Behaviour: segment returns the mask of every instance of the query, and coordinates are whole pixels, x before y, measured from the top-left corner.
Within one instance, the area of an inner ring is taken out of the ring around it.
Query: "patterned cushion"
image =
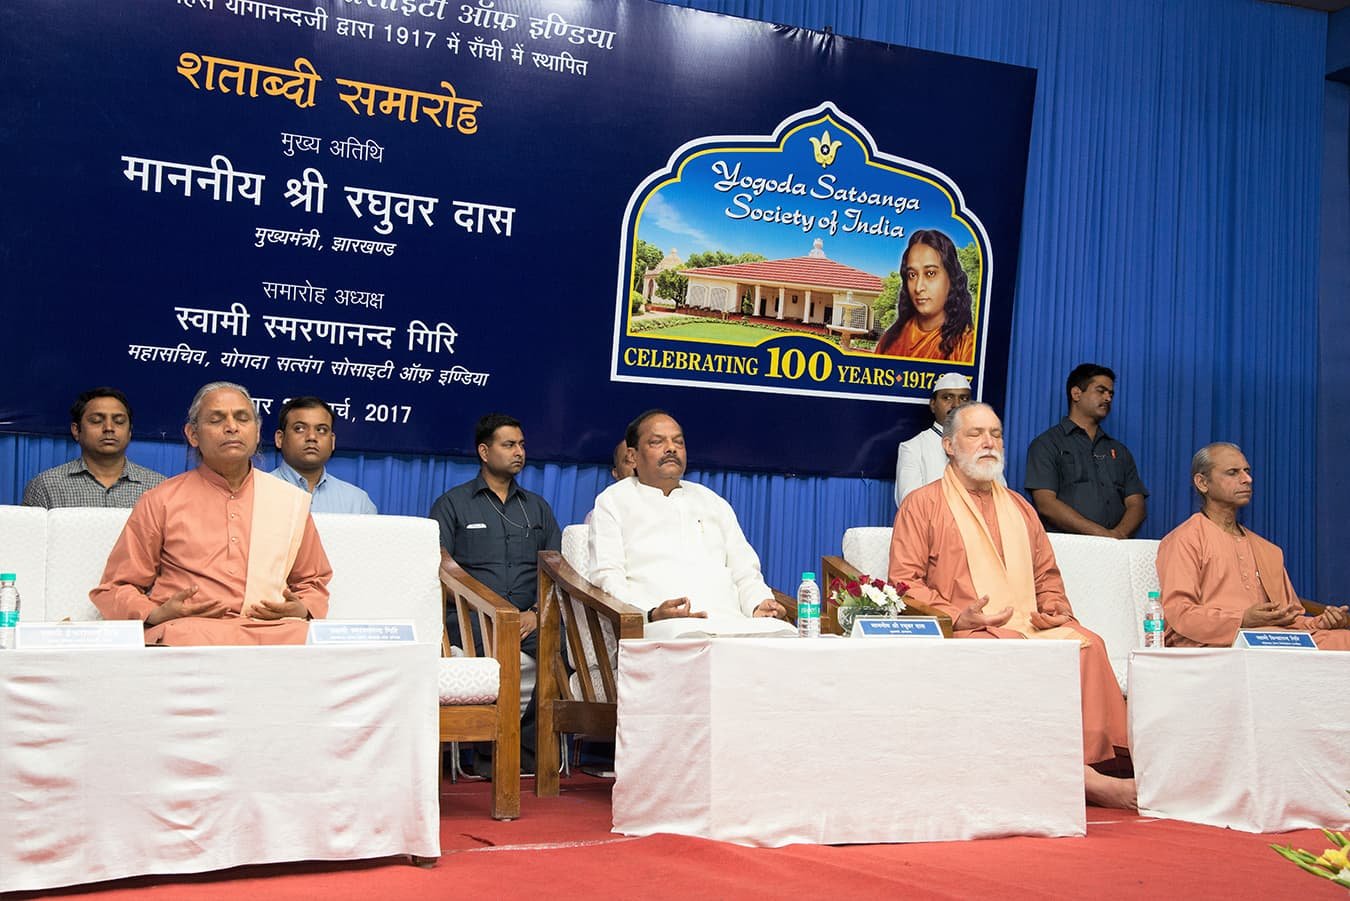
[[[21,618],[31,622],[48,621],[45,614],[47,577],[46,572],[47,512],[43,508],[0,505],[0,571],[15,573],[22,602]]]
[[[590,528],[588,524],[567,525],[563,530],[561,544],[561,552],[564,559],[579,574],[584,578],[589,578],[590,562],[590,551],[589,546]]]
[[[1142,646],[1143,633],[1142,629],[1143,609],[1150,591],[1161,591],[1156,566],[1156,557],[1160,542],[1156,540],[1133,539],[1124,542],[1129,562],[1131,586],[1131,598],[1134,604],[1134,622],[1136,630],[1136,646]]]
[[[561,548],[564,559],[584,578],[589,578],[590,566],[590,525],[568,525],[563,531]],[[589,630],[586,626],[585,606],[572,600],[569,607],[578,626],[584,655],[591,673],[592,683],[600,700],[612,700],[607,697],[601,679],[594,647]],[[617,666],[617,644],[612,625],[607,619],[600,619],[600,627],[611,666]],[[577,668],[565,632],[562,641],[569,666],[573,669]],[[575,673],[569,678],[574,697],[581,698],[581,681]]]
[[[846,562],[858,569],[861,573],[884,579],[889,571],[889,556],[892,533],[892,529],[887,527],[858,527],[848,529],[844,534],[842,543],[843,557]]]
[[[58,621],[67,617],[78,622],[99,619],[100,615],[89,599],[89,592],[100,583],[110,551],[120,535],[130,513],[129,509],[73,507],[53,509],[48,513],[47,588],[46,620]]]
[[[440,659],[438,675],[439,702],[441,706],[493,704],[497,699],[500,682],[500,665],[496,659],[488,657],[451,657]]]
[[[1103,638],[1112,668],[1123,692],[1127,685],[1128,658],[1131,650],[1138,645],[1140,625],[1136,615],[1135,584],[1131,576],[1131,559],[1129,547],[1137,542],[1093,536],[1051,533],[1049,537],[1065,584],[1066,593],[1079,621]],[[1140,597],[1137,604],[1140,609],[1144,599]]]
[[[418,641],[439,643],[443,626],[442,597],[438,573],[440,558],[439,529],[434,520],[420,517],[318,513],[312,516],[334,573],[330,585],[329,619],[411,619],[415,624]]]

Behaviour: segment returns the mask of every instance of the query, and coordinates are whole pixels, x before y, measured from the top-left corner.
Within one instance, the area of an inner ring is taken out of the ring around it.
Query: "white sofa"
[[[443,641],[445,601],[441,583],[455,584],[454,577],[440,569],[439,531],[436,523],[428,518],[382,515],[313,514],[314,522],[333,570],[327,620],[412,620],[419,642],[436,643]],[[100,582],[107,558],[129,515],[129,509],[84,508],[47,509],[0,505],[0,571],[16,573],[23,603],[22,618],[25,622],[87,621],[100,618],[88,592]],[[485,740],[485,736],[460,739],[465,731],[450,724],[460,714],[475,723],[487,721],[468,708],[495,707],[507,682],[513,682],[511,704],[522,710],[530,698],[534,680],[534,660],[519,654],[507,665],[500,664],[490,648],[478,656],[466,657],[454,647],[438,663],[437,688],[445,740]],[[519,816],[518,788],[494,791],[493,812],[501,820]],[[493,603],[505,604],[493,594]]]
[[[414,621],[419,641],[437,642],[441,635],[443,618],[441,592],[438,579],[439,539],[434,521],[415,517],[315,514],[314,520],[334,572],[330,585],[330,619],[405,619]],[[126,509],[0,507],[0,567],[16,572],[23,603],[23,621],[95,620],[100,617],[87,595],[99,583],[110,550],[120,534],[129,513]]]
[[[1155,564],[1158,541],[1137,539],[1120,541],[1099,537],[1052,533],[1049,537],[1064,581],[1067,595],[1079,621],[1103,637],[1111,664],[1122,690],[1126,691],[1129,652],[1140,645],[1142,638],[1142,611],[1148,592],[1159,588]],[[861,527],[846,530],[842,544],[844,561],[863,573],[883,578],[889,569],[889,554],[892,531],[889,527]]]

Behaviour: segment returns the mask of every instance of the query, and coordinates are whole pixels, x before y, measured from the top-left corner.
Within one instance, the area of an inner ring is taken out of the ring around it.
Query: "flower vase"
[[[849,605],[838,607],[836,615],[842,634],[846,637],[850,636],[855,619],[859,616],[886,616],[889,612],[885,607],[869,605]]]

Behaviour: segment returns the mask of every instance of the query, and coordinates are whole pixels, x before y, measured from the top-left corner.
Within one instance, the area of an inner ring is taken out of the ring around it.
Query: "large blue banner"
[[[118,385],[133,399],[138,436],[178,436],[186,403],[198,384],[222,378],[248,385],[269,425],[285,397],[316,393],[337,406],[339,446],[376,452],[472,454],[472,422],[485,411],[506,410],[524,421],[533,457],[565,461],[604,460],[630,417],[653,405],[672,410],[691,437],[694,466],[884,476],[894,464],[895,441],[925,425],[932,378],[957,370],[997,404],[1003,397],[1034,83],[1034,71],[692,11],[647,1],[167,0],[151,3],[10,1],[0,7],[0,68],[14,91],[0,149],[6,175],[0,247],[6,296],[6,377],[0,384],[0,428],[63,434],[72,395],[95,384]]]

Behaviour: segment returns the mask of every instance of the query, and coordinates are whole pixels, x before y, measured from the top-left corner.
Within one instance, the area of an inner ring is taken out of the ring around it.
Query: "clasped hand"
[[[1302,608],[1298,606],[1291,606],[1287,607],[1269,601],[1255,604],[1245,610],[1241,622],[1242,628],[1285,628],[1291,626],[1302,612]]]
[[[690,600],[686,597],[665,600],[650,612],[650,621],[683,617],[702,618],[708,617],[706,611],[692,612]]]
[[[1073,619],[1071,608],[1064,601],[1051,601],[1041,609],[1032,613],[1030,617],[1030,622],[1033,627],[1039,630],[1045,630],[1064,625]]]
[[[299,599],[298,595],[290,589],[282,589],[283,600],[279,601],[264,599],[259,601],[250,614],[252,618],[263,620],[277,620],[288,617],[303,619],[308,617],[307,607]]]
[[[1322,614],[1314,619],[1314,628],[1329,630],[1336,629],[1350,629],[1350,607],[1326,605]]]

